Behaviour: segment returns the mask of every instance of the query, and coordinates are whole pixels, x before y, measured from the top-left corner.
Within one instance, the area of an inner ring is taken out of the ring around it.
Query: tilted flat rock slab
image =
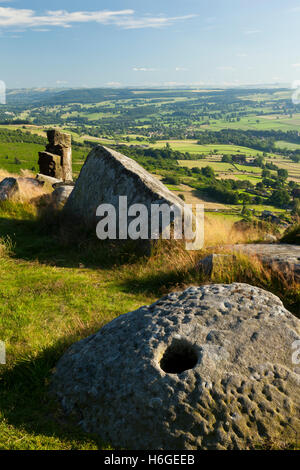
[[[98,146],[89,154],[76,183],[75,187],[64,208],[65,213],[80,219],[88,226],[93,227],[96,222],[96,210],[100,204],[111,204],[117,209],[119,205],[119,196],[128,196],[128,206],[138,203],[146,205],[149,211],[152,203],[165,203],[179,207],[183,207],[183,201],[166,188],[162,183],[147,172],[146,170],[133,160],[117,152],[106,147]]]
[[[47,184],[51,186],[52,186],[58,183],[62,183],[62,180],[60,179],[55,178],[45,175],[41,174],[37,174],[36,179],[40,182],[46,183]]]
[[[73,345],[58,363],[52,381],[51,390],[60,400],[65,411],[74,415],[85,431],[99,434],[103,440],[111,442],[114,446],[132,449],[248,449],[271,439],[295,443],[295,430],[300,431],[300,365],[293,364],[293,345],[300,340],[300,321],[285,309],[277,297],[261,289],[245,284],[236,283],[231,285],[211,285],[189,288],[183,292],[172,293],[153,304],[118,317],[95,334]]]
[[[300,282],[300,246],[296,245],[280,244],[248,244],[244,245],[237,245],[230,247],[234,251],[239,251],[259,258],[267,265],[289,275],[293,275],[297,282]]]

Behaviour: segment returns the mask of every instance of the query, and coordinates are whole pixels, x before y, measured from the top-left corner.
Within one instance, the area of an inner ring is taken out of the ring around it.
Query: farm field
[[[300,149],[300,144],[293,143],[291,142],[281,141],[277,141],[276,143],[276,147],[283,149],[292,150],[296,150]]]
[[[245,147],[234,145],[229,145],[225,144],[223,145],[217,144],[205,145],[197,144],[197,141],[191,140],[169,140],[158,142],[150,147],[157,148],[162,148],[168,143],[173,150],[177,150],[181,152],[188,152],[192,154],[205,154],[228,155],[241,153],[247,156],[255,156],[262,155],[264,152]],[[274,156],[271,153],[270,156]]]
[[[236,89],[205,90],[197,89],[134,90],[120,89],[65,90],[58,94],[47,95],[47,104],[37,100],[34,92],[27,91],[24,99],[22,93],[8,93],[7,107],[0,107],[0,132],[23,132],[45,138],[47,129],[55,127],[73,136],[73,171],[75,179],[93,145],[99,144],[118,149],[125,154],[134,158],[151,172],[166,179],[166,183],[172,191],[180,192],[181,184],[193,189],[182,192],[184,197],[195,196],[194,187],[202,185],[208,194],[214,185],[216,201],[212,195],[206,200],[206,204],[219,204],[226,213],[225,207],[241,210],[247,188],[255,189],[257,185],[263,185],[262,169],[268,166],[272,189],[249,193],[245,196],[248,206],[254,206],[255,196],[262,194],[263,206],[268,206],[269,199],[276,188],[277,173],[280,169],[289,172],[283,187],[289,192],[278,196],[291,200],[293,187],[289,183],[300,184],[300,165],[297,154],[300,162],[300,138],[298,134],[300,119],[300,107],[291,102],[291,90],[279,89],[246,90]],[[22,169],[37,171],[38,152],[44,148],[40,144],[14,142],[12,137],[11,141],[0,141],[0,166],[7,171],[18,174]],[[253,163],[245,164],[222,162],[222,156],[244,156]],[[210,166],[214,171],[215,181],[201,181],[201,171]],[[273,211],[281,209],[276,202]],[[216,192],[216,179],[220,189]],[[229,200],[234,200],[235,204],[229,204]],[[227,197],[227,203],[221,197]]]
[[[189,168],[203,168],[209,166],[213,169],[218,177],[228,179],[226,178],[255,181],[256,183],[262,180],[261,175],[261,170],[250,166],[242,165],[234,165],[230,163],[226,163],[222,162],[220,158],[216,157],[209,157],[199,160],[178,160],[179,165]]]
[[[285,131],[298,130],[300,125],[300,113],[292,117],[279,115],[275,116],[273,115],[257,115],[250,118],[248,117],[242,118],[238,121],[232,122],[227,122],[223,120],[210,121],[209,126],[205,124],[201,126],[203,129],[220,130],[226,128],[240,130],[278,130]]]

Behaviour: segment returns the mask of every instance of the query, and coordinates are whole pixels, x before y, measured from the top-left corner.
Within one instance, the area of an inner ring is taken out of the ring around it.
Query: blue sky
[[[173,85],[214,86],[283,82],[290,83],[300,79],[300,0],[153,0],[149,1],[137,0],[52,0],[48,2],[41,0],[0,0],[0,80],[4,80],[8,88],[33,87],[65,87],[132,86],[169,86]]]

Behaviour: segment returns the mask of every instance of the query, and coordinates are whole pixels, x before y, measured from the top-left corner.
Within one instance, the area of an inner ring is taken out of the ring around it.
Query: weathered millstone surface
[[[73,345],[58,363],[52,381],[52,390],[60,400],[65,411],[74,414],[85,431],[96,433],[115,446],[136,449],[241,449],[252,448],[266,439],[295,442],[295,430],[300,432],[300,366],[292,364],[293,343],[300,338],[300,321],[285,309],[277,297],[256,287],[237,283],[230,285],[212,285],[189,288],[183,292],[172,293],[153,304],[121,316],[105,326],[97,333]]]
[[[231,246],[231,250],[241,252],[253,256],[257,256],[263,263],[272,268],[278,270],[289,277],[293,277],[298,282],[300,282],[300,245],[276,244],[247,244],[245,245],[237,245]]]
[[[61,185],[59,184],[55,189],[53,193],[52,194],[52,200],[54,205],[58,208],[62,208],[65,204],[70,196],[74,188],[74,185]]]
[[[105,147],[98,146],[89,154],[76,183],[75,188],[67,202],[64,209],[67,214],[76,218],[80,218],[87,226],[92,227],[96,226],[96,210],[100,204],[112,204],[115,208],[119,208],[119,196],[127,196],[128,200],[128,206],[135,204],[144,204],[147,208],[150,216],[151,212],[151,204],[163,204],[174,205],[180,208],[183,208],[183,201],[166,188],[160,181],[151,175],[135,161],[115,151]]]
[[[10,200],[11,199],[16,197],[19,191],[19,189],[18,182],[16,178],[8,177],[1,181],[0,186],[0,201]]]

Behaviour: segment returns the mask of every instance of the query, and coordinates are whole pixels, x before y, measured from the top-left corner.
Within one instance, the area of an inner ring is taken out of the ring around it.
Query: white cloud
[[[121,18],[113,22],[118,26],[128,29],[154,28],[159,28],[169,26],[177,21],[181,21],[191,19],[198,15],[184,15],[186,16],[172,17],[168,17],[160,16],[156,17],[146,16],[142,18],[127,17]]]
[[[154,68],[144,67],[135,67],[134,66],[133,71],[138,72],[154,72],[158,70]]]
[[[108,82],[104,85],[109,87],[116,88],[114,87],[118,88],[122,86],[122,83],[121,82],[117,82],[111,81],[112,82]]]
[[[89,23],[93,22],[101,24],[112,24],[127,29],[152,28],[158,28],[170,25],[176,22],[191,19],[197,15],[188,15],[175,17],[159,16],[154,16],[148,15],[140,18],[136,16],[135,11],[131,9],[127,9],[116,11],[95,11],[91,12],[85,11],[81,11],[69,12],[65,10],[48,11],[43,15],[37,15],[35,11],[30,9],[19,9],[7,7],[0,7],[0,28],[11,28],[16,27],[29,28],[53,26],[68,28],[77,23]]]
[[[183,72],[188,71],[188,69],[184,67],[177,67],[174,69],[178,72]]]
[[[293,66],[292,67],[296,68],[299,67],[300,67],[300,63],[295,63],[291,65]]]

